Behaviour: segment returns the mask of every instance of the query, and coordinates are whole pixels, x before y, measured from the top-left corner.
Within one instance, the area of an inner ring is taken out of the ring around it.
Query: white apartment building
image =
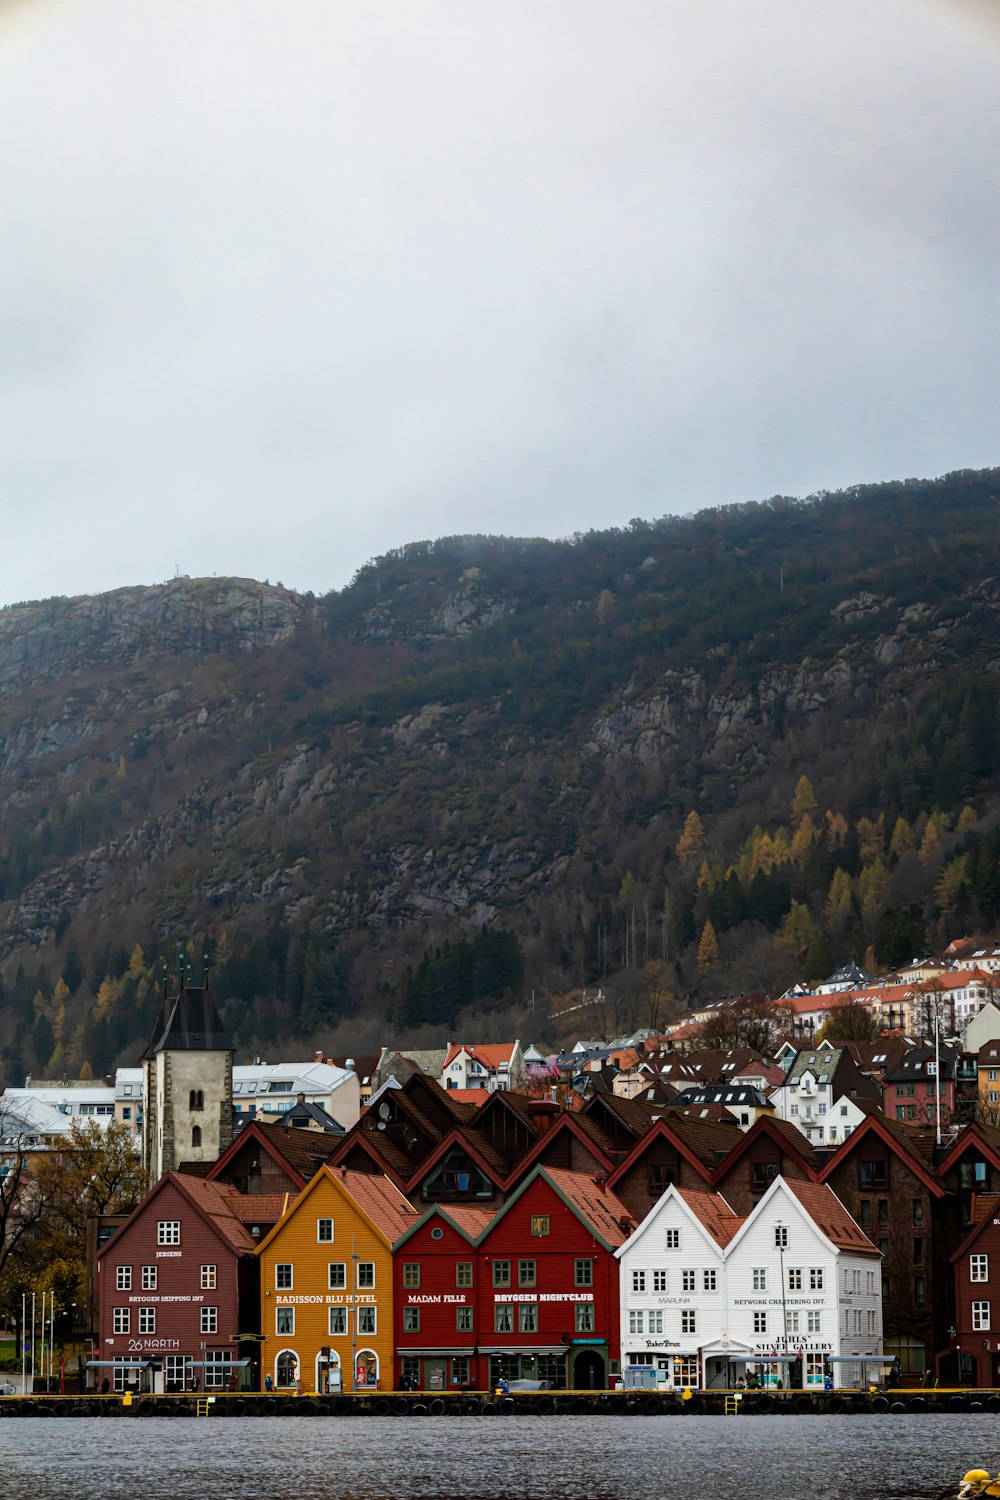
[[[621,1263],[620,1300],[622,1365],[655,1367],[658,1388],[731,1388],[740,1377],[756,1374],[763,1383],[821,1390],[828,1374],[837,1385],[861,1384],[882,1354],[881,1257],[828,1186],[777,1178],[747,1219],[740,1219],[720,1195],[670,1187],[625,1244],[615,1252]]]

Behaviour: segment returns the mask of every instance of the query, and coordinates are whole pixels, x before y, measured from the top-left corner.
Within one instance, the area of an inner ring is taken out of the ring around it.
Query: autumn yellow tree
[[[716,931],[711,921],[706,920],[699,943],[697,956],[699,971],[705,972],[719,965],[720,956]]]
[[[916,839],[912,827],[904,817],[900,816],[896,819],[890,841],[890,852],[892,856],[898,859],[916,846]]]
[[[876,819],[865,817],[859,818],[855,824],[862,864],[869,865],[882,856],[884,845],[884,814],[880,813]]]
[[[811,944],[815,935],[815,926],[809,909],[804,903],[793,901],[782,925],[779,941],[781,946],[799,962],[803,959]]]
[[[919,858],[922,864],[926,865],[934,859],[938,851],[941,841],[941,834],[937,824],[933,818],[929,818],[925,828],[919,851]]]
[[[828,893],[825,909],[827,923],[834,930],[839,932],[847,925],[853,910],[853,888],[850,875],[839,866],[834,873]]]
[[[811,783],[806,776],[802,775],[797,782],[792,798],[790,812],[790,820],[793,828],[797,828],[807,816],[811,819],[818,810],[818,803]]]
[[[675,851],[678,858],[682,864],[690,862],[700,855],[704,844],[705,834],[702,820],[697,812],[692,810],[687,815],[682,833],[677,843]]]

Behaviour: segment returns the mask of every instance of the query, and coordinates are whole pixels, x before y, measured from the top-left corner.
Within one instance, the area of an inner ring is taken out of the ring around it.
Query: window
[[[200,1281],[201,1289],[205,1290],[210,1289],[215,1289],[217,1282],[217,1272],[215,1264],[204,1264],[201,1266]],[[289,1280],[289,1288],[291,1285],[291,1280]],[[292,1267],[289,1267],[289,1273]]]
[[[973,1301],[972,1306],[972,1325],[974,1330],[981,1331],[990,1331],[990,1301]]]
[[[218,1330],[218,1310],[216,1306],[201,1306],[200,1311],[200,1333],[215,1334]]]
[[[346,1271],[346,1263],[328,1263],[328,1287],[332,1290],[346,1289],[347,1284]]]
[[[289,1263],[277,1263],[275,1267],[275,1289],[280,1290],[291,1290],[293,1286],[293,1265]]]
[[[646,1274],[645,1270],[634,1270],[632,1273],[632,1289],[633,1293],[644,1293],[646,1289]]]
[[[513,1303],[496,1303],[494,1309],[494,1328],[496,1332],[505,1333],[510,1333],[514,1332],[513,1317]]]
[[[121,1291],[130,1291],[132,1286],[132,1266],[120,1265],[116,1269],[116,1290]]]
[[[141,1282],[142,1290],[148,1291],[157,1289],[157,1267],[153,1266],[143,1265],[141,1273]]]
[[[629,1309],[629,1335],[640,1335],[644,1333],[644,1312],[640,1309]]]
[[[456,1309],[456,1330],[459,1332],[473,1332],[473,1309],[470,1307],[460,1307]]]
[[[171,1246],[180,1244],[180,1234],[181,1228],[180,1221],[159,1221],[157,1228],[157,1243],[161,1246]]]
[[[343,1307],[329,1307],[329,1333],[333,1336],[346,1336],[348,1332],[348,1310]]]
[[[376,1325],[377,1321],[375,1305],[360,1305],[356,1312],[356,1330],[359,1335],[375,1335],[377,1330]]]
[[[752,1273],[752,1286],[754,1291],[763,1291],[767,1290],[767,1272],[766,1268],[753,1268]]]
[[[192,1148],[200,1148],[202,1144],[202,1132],[200,1126],[193,1126],[191,1136],[191,1144]]]
[[[233,1352],[229,1350],[206,1350],[205,1357],[204,1383],[206,1389],[225,1389],[229,1384],[232,1373]]]
[[[403,1284],[404,1288],[413,1289],[419,1289],[420,1285],[420,1263],[403,1263]]]
[[[511,1283],[511,1262],[506,1259],[498,1259],[493,1261],[493,1287],[498,1288],[510,1287]]]
[[[461,1385],[470,1381],[470,1362],[467,1356],[452,1357],[451,1364],[451,1385]]]
[[[989,1280],[988,1267],[988,1255],[984,1253],[970,1254],[970,1282],[984,1282]]]
[[[702,1276],[703,1282],[703,1291],[709,1292],[713,1292],[717,1290],[717,1271],[714,1269],[705,1269]]]
[[[130,1310],[126,1307],[115,1307],[113,1311],[113,1332],[116,1334],[128,1334],[130,1331]]]
[[[922,1226],[924,1221],[923,1208],[923,1200],[919,1198],[912,1200],[912,1221],[914,1226]]]
[[[415,1333],[420,1331],[420,1309],[416,1307],[405,1307],[403,1310],[403,1333]]]
[[[648,1191],[651,1196],[661,1196],[675,1179],[675,1169],[673,1165],[665,1164],[651,1164],[647,1170],[647,1181]]]
[[[593,1283],[593,1260],[588,1259],[576,1259],[574,1263],[574,1284],[578,1287],[591,1287]]]
[[[361,1289],[375,1289],[375,1262],[358,1262],[357,1271],[357,1286]]]
[[[191,1090],[189,1094],[189,1110],[193,1112],[199,1112],[204,1110],[204,1094],[202,1090]]]
[[[889,1220],[888,1215],[888,1199],[878,1199],[878,1224],[880,1228],[884,1228],[888,1227]]]
[[[788,1249],[788,1231],[787,1226],[779,1225],[774,1228],[774,1239],[775,1247],[779,1249]]]
[[[456,1287],[472,1287],[473,1283],[473,1263],[469,1262],[458,1262],[456,1265]]]
[[[652,1274],[652,1288],[654,1293],[668,1293],[668,1272],[664,1269],[655,1269]]]
[[[533,1236],[547,1236],[550,1231],[550,1220],[548,1215],[536,1215],[531,1217],[531,1227],[530,1231]]]
[[[800,1316],[798,1310],[794,1310],[786,1313],[785,1318],[786,1327],[785,1331],[789,1334],[798,1334],[800,1330]]]
[[[696,1319],[696,1310],[692,1309],[682,1309],[681,1316],[681,1333],[693,1334],[697,1332]]]
[[[673,1364],[674,1385],[679,1388],[696,1388],[699,1382],[698,1356],[686,1356],[684,1357],[675,1357]]]
[[[676,1228],[668,1228],[665,1233],[665,1248],[668,1250],[678,1250],[680,1247],[680,1230]]]
[[[813,1291],[823,1290],[824,1282],[824,1273],[822,1267],[811,1267],[809,1275],[809,1288]]]
[[[594,1305],[590,1303],[577,1303],[575,1307],[575,1331],[579,1333],[593,1333],[595,1329],[594,1312]]]
[[[916,1305],[924,1305],[926,1300],[925,1293],[925,1279],[923,1275],[917,1275],[914,1279],[914,1300]]]
[[[922,1264],[924,1255],[924,1242],[922,1237],[915,1237],[913,1240],[913,1259],[915,1264]]]
[[[538,1319],[537,1314],[538,1306],[536,1302],[518,1303],[518,1330],[523,1333],[528,1332],[533,1333],[538,1331]]]
[[[149,1335],[156,1333],[156,1308],[144,1306],[138,1309],[138,1333]]]
[[[518,1261],[518,1287],[534,1287],[536,1283],[536,1262],[533,1258]]]
[[[294,1323],[295,1315],[294,1308],[290,1306],[277,1306],[275,1310],[276,1314],[276,1320],[275,1331],[278,1336],[294,1335]]]
[[[331,1218],[317,1218],[317,1241],[320,1243],[332,1243],[334,1239],[334,1220]]]
[[[651,1334],[662,1334],[664,1330],[663,1323],[663,1311],[659,1309],[648,1310],[648,1332]]]
[[[862,1228],[866,1229],[870,1227],[872,1222],[871,1207],[871,1200],[867,1198],[860,1200],[860,1223]]]
[[[819,1334],[821,1330],[822,1314],[820,1310],[807,1310],[807,1323],[806,1330],[808,1334]]]
[[[859,1184],[860,1190],[867,1191],[888,1187],[888,1160],[863,1160],[858,1162]]]
[[[688,1292],[693,1292],[696,1288],[696,1271],[693,1269],[683,1269],[681,1274],[682,1278],[682,1290]]]
[[[757,1311],[753,1313],[753,1330],[755,1334],[765,1334],[767,1331],[767,1313],[762,1311]]]
[[[750,1182],[752,1188],[762,1190],[767,1188],[775,1179],[778,1174],[778,1164],[771,1162],[753,1162],[751,1166]]]
[[[802,1267],[788,1267],[788,1290],[802,1290]]]

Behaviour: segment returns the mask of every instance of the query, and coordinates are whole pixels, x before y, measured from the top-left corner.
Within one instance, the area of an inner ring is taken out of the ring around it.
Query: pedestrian
[[[270,1393],[273,1388],[273,1382],[271,1374],[267,1373],[264,1378],[264,1389],[266,1393]]]

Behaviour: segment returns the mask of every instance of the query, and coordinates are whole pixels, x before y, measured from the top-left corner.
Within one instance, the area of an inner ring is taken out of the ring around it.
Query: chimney
[[[314,1057],[314,1061],[317,1063],[322,1063],[324,1060],[324,1055],[322,1050],[316,1050]]]
[[[593,1177],[593,1181],[599,1188],[602,1194],[606,1194],[607,1188],[607,1179],[606,1175],[602,1174]]]

